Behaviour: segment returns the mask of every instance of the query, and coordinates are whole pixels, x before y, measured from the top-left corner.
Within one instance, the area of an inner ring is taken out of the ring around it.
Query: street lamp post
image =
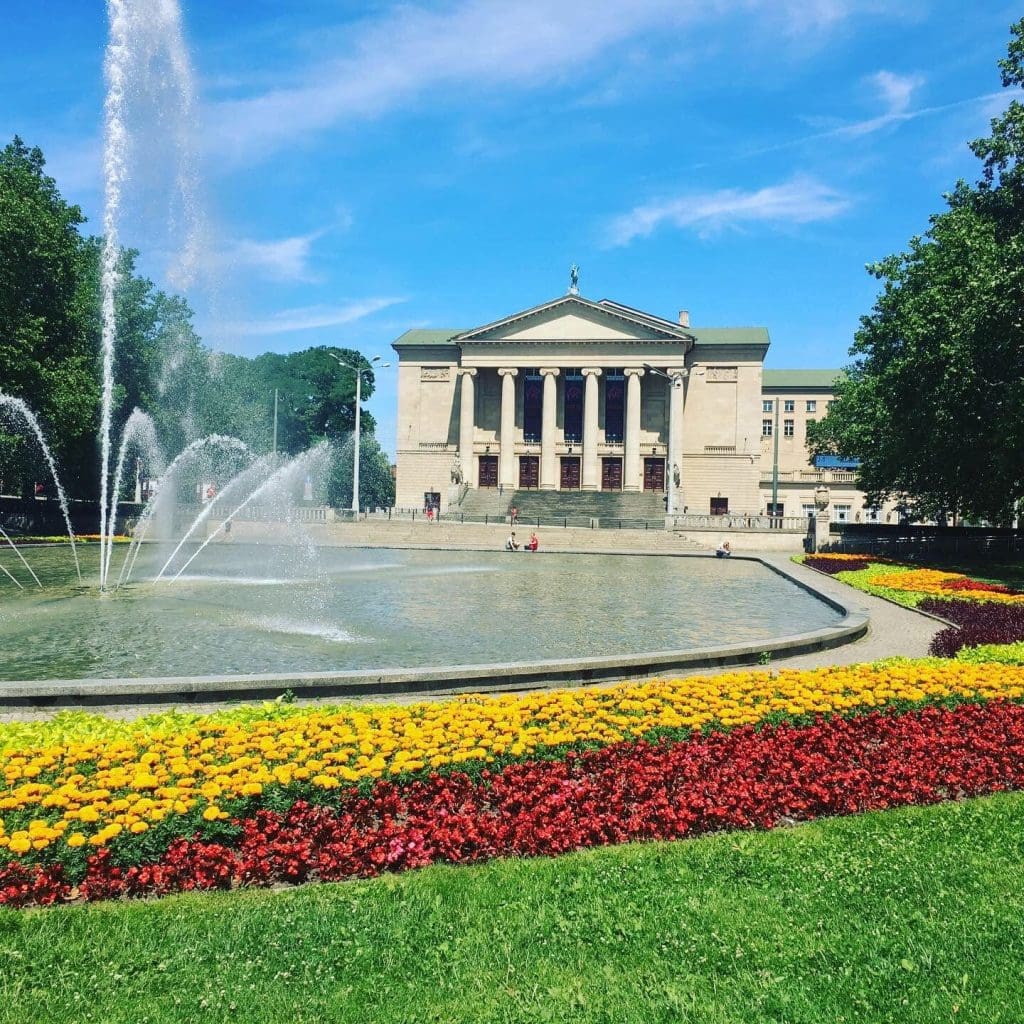
[[[360,510],[359,496],[360,482],[360,443],[361,421],[361,375],[363,368],[351,365],[332,352],[326,353],[342,366],[354,372],[356,385],[354,418],[355,420],[353,442],[354,453],[352,498],[351,509],[357,518]],[[388,368],[390,363],[380,363],[380,356],[374,356],[369,360],[370,368],[375,364],[381,368]]]
[[[676,450],[675,442],[677,425],[675,421],[675,406],[670,392],[669,400],[668,457],[666,499],[666,514],[670,516],[676,514],[677,494],[676,474],[678,454]],[[672,373],[668,373],[645,362],[643,367],[652,374],[664,378],[670,382],[670,389],[682,388],[684,379],[688,376],[689,371],[684,369]]]

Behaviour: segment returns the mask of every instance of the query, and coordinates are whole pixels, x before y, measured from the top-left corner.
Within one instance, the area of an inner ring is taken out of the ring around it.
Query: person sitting
[[[717,548],[715,553],[717,558],[722,558],[731,556],[731,548],[729,540],[723,540]]]
[[[526,546],[527,551],[536,552],[539,547],[539,541],[536,533],[532,532],[529,540]]]
[[[506,541],[505,546],[505,551],[514,551],[519,550],[520,546],[516,539],[515,531],[512,531]]]

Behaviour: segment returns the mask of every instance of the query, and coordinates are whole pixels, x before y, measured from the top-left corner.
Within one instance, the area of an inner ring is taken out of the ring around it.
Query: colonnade
[[[586,366],[579,371],[584,381],[582,428],[582,443],[571,442],[582,458],[581,484],[582,490],[596,490],[601,488],[601,470],[599,454],[599,379],[603,369]],[[640,490],[643,485],[641,453],[641,379],[647,371],[640,367],[627,367],[622,371],[626,381],[623,442],[623,490]],[[559,488],[558,448],[565,448],[565,441],[556,437],[558,368],[544,367],[537,371],[543,380],[539,472],[539,489],[554,490]],[[516,435],[515,420],[516,378],[521,370],[515,367],[501,367],[497,369],[500,380],[500,409],[498,443],[498,483],[507,488],[516,488]],[[477,368],[463,367],[458,370],[461,380],[461,394],[459,432],[459,452],[467,482],[472,486],[478,485],[474,449]],[[680,367],[655,371],[666,378],[669,400],[669,445],[667,474],[676,460],[674,437],[682,422],[683,390],[681,382],[686,372]]]

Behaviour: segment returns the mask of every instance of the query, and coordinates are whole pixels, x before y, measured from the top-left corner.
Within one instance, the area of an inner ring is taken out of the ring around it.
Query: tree
[[[360,439],[360,504],[362,508],[389,508],[394,505],[395,493],[395,484],[389,460],[373,434],[362,431]],[[327,503],[337,508],[351,508],[352,501],[354,452],[352,443],[350,439],[343,443],[333,445],[331,470],[328,482]]]
[[[932,217],[925,236],[912,238],[907,252],[888,257],[867,269],[885,285],[870,314],[863,318],[850,353],[856,358],[839,384],[831,412],[810,431],[811,452],[856,455],[860,460],[859,483],[872,500],[902,494],[919,516],[937,516],[944,512],[1004,521],[1012,517],[1024,491],[1024,107],[1014,99],[1004,115],[991,121],[991,136],[973,142],[971,149],[983,162],[983,178],[973,187],[962,181],[945,197],[948,209]],[[1013,26],[1008,58],[1000,63],[1004,87],[1024,85],[1024,19]]]
[[[290,354],[265,353],[252,359],[235,356],[214,357],[206,399],[200,418],[205,431],[234,434],[258,451],[269,451],[272,444],[274,393],[278,394],[277,449],[281,454],[294,456],[325,439],[342,443],[354,429],[355,375],[341,366],[329,353],[336,350],[346,362],[362,367],[362,397],[367,399],[374,391],[373,373],[367,360],[355,350],[317,347]],[[361,415],[363,432],[373,433],[374,418],[364,410]]]
[[[0,152],[0,389],[23,400],[38,414],[63,466],[68,467],[73,486],[77,468],[92,450],[99,389],[95,371],[95,342],[98,314],[90,299],[98,282],[97,265],[90,245],[78,232],[85,219],[78,207],[64,202],[53,179],[44,173],[45,160],[39,148],[29,148],[17,137]],[[30,488],[33,479],[42,480],[39,455],[20,430],[0,429],[0,462],[9,478],[19,478],[23,489]]]

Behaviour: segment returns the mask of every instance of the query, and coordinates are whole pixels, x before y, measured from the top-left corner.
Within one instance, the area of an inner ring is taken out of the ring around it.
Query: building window
[[[866,522],[871,523],[881,523],[881,509],[876,507],[874,508],[865,508],[864,513]]]
[[[846,523],[850,521],[851,506],[847,504],[835,504],[833,507],[833,521],[837,523]]]
[[[829,400],[826,404],[826,411],[830,411],[832,408],[834,404],[834,400]]]
[[[808,518],[814,518],[816,511],[816,506],[812,503],[803,503],[801,506],[802,514]]]
[[[542,414],[543,380],[541,376],[534,371],[527,371],[524,382],[523,417],[523,434],[525,443],[536,443],[542,441]]]
[[[784,502],[776,502],[778,503],[767,502],[767,515],[770,517],[782,517],[784,514]]]
[[[710,515],[728,515],[728,498],[715,497],[710,499]]]
[[[578,442],[582,440],[583,422],[584,383],[582,375],[577,371],[566,371],[563,398],[563,414],[564,436],[566,442]]]
[[[786,419],[784,422],[784,437],[793,437],[795,432],[794,420],[790,419]]]
[[[620,369],[612,369],[607,372],[605,382],[605,441],[611,443],[621,443],[623,439],[624,425],[625,379]]]
[[[806,400],[806,413],[812,413],[816,412],[816,400]]]
[[[771,437],[773,433],[773,421],[770,419],[762,419],[762,437]]]
[[[773,404],[773,400],[763,400],[762,405],[762,411],[768,413],[772,412],[774,407]]]
[[[784,412],[789,413],[793,413],[795,410],[795,400],[784,400]]]

